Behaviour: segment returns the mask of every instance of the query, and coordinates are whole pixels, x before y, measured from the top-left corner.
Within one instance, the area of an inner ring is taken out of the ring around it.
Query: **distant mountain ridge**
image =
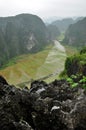
[[[11,17],[0,17],[0,64],[1,66],[4,62],[12,57],[22,54],[30,52],[35,52],[39,50],[47,44],[49,39],[48,38],[48,34],[47,29],[44,23],[43,22],[38,16],[30,14],[21,14]]]
[[[65,37],[63,41],[63,43],[70,45],[72,45],[78,47],[86,46],[86,18],[83,19],[74,24],[70,25],[67,31],[66,32]]]
[[[53,22],[52,21],[52,25],[56,25],[59,29],[61,31],[65,31],[69,25],[73,23],[73,19],[71,18],[66,18],[68,19],[57,20]]]
[[[64,32],[68,29],[69,25],[73,24],[82,19],[84,18],[82,17],[78,17],[74,20],[73,18],[64,18],[60,20],[53,21],[51,24],[57,26],[61,32]]]

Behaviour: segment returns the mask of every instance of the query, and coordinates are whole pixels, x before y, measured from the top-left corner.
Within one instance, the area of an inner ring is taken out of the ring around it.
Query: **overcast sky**
[[[9,16],[18,14],[23,13],[28,13],[35,14],[41,17],[42,18],[46,18],[55,16],[60,17],[77,16],[86,16],[86,0],[0,0],[0,16]]]

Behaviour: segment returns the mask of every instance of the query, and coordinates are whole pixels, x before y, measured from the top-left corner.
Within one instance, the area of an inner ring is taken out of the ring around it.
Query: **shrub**
[[[79,74],[82,74],[86,76],[86,54],[78,54],[67,58],[65,64],[65,69],[68,76]]]
[[[86,53],[86,47],[84,47],[80,52],[80,54]]]
[[[76,87],[81,86],[81,87],[86,89],[86,76],[78,75],[71,75],[70,79],[69,77],[66,79],[69,84],[70,84],[72,88]]]

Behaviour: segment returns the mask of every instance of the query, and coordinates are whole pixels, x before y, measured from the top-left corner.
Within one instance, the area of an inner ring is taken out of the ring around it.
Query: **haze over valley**
[[[15,16],[0,18],[0,56],[1,54],[0,61],[0,67],[1,65],[0,74],[2,75],[7,79],[9,83],[14,84],[19,84],[26,83],[26,84],[34,80],[40,79],[44,79],[48,82],[50,82],[59,77],[59,75],[64,68],[65,61],[67,56],[77,52],[77,46],[81,45],[80,46],[80,47],[85,45],[85,41],[84,43],[83,38],[82,36],[83,45],[81,41],[75,44],[72,44],[72,38],[71,41],[71,45],[70,43],[70,39],[69,42],[65,42],[65,38],[66,40],[69,35],[67,35],[68,30],[70,33],[70,27],[75,25],[75,23],[78,27],[78,23],[81,23],[81,26],[85,26],[85,23],[84,25],[82,24],[85,19],[86,18],[80,17],[75,20],[68,18],[67,18],[50,23],[52,24],[45,25],[45,24],[41,18],[35,15],[29,14],[21,14]],[[73,34],[75,34],[75,39],[74,37],[73,40],[78,38],[77,35],[77,31]],[[62,46],[61,44],[62,41]],[[67,51],[70,50],[69,52]]]

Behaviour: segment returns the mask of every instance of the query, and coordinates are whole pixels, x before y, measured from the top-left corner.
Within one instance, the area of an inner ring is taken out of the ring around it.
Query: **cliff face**
[[[63,43],[70,45],[77,46],[75,47],[84,46],[86,45],[86,18],[83,18],[85,19],[81,20],[74,24],[70,25],[67,31],[66,30],[65,39],[64,37]]]
[[[31,86],[30,90],[25,87],[26,88],[21,89],[14,87],[16,86],[10,85],[8,84],[4,78],[0,76],[0,130],[26,130],[86,130],[86,90],[81,88],[81,87],[74,88],[70,88],[70,85],[64,80],[58,80],[60,81],[55,80],[55,81],[49,84],[44,83],[46,82],[40,81],[34,81],[31,85]]]
[[[12,17],[0,18],[0,55],[1,61],[0,59],[0,64],[3,64],[4,61],[12,57],[22,54],[30,52],[35,52],[43,48],[48,42],[48,35],[46,27],[42,20],[38,17],[34,15],[28,14],[22,14]]]

